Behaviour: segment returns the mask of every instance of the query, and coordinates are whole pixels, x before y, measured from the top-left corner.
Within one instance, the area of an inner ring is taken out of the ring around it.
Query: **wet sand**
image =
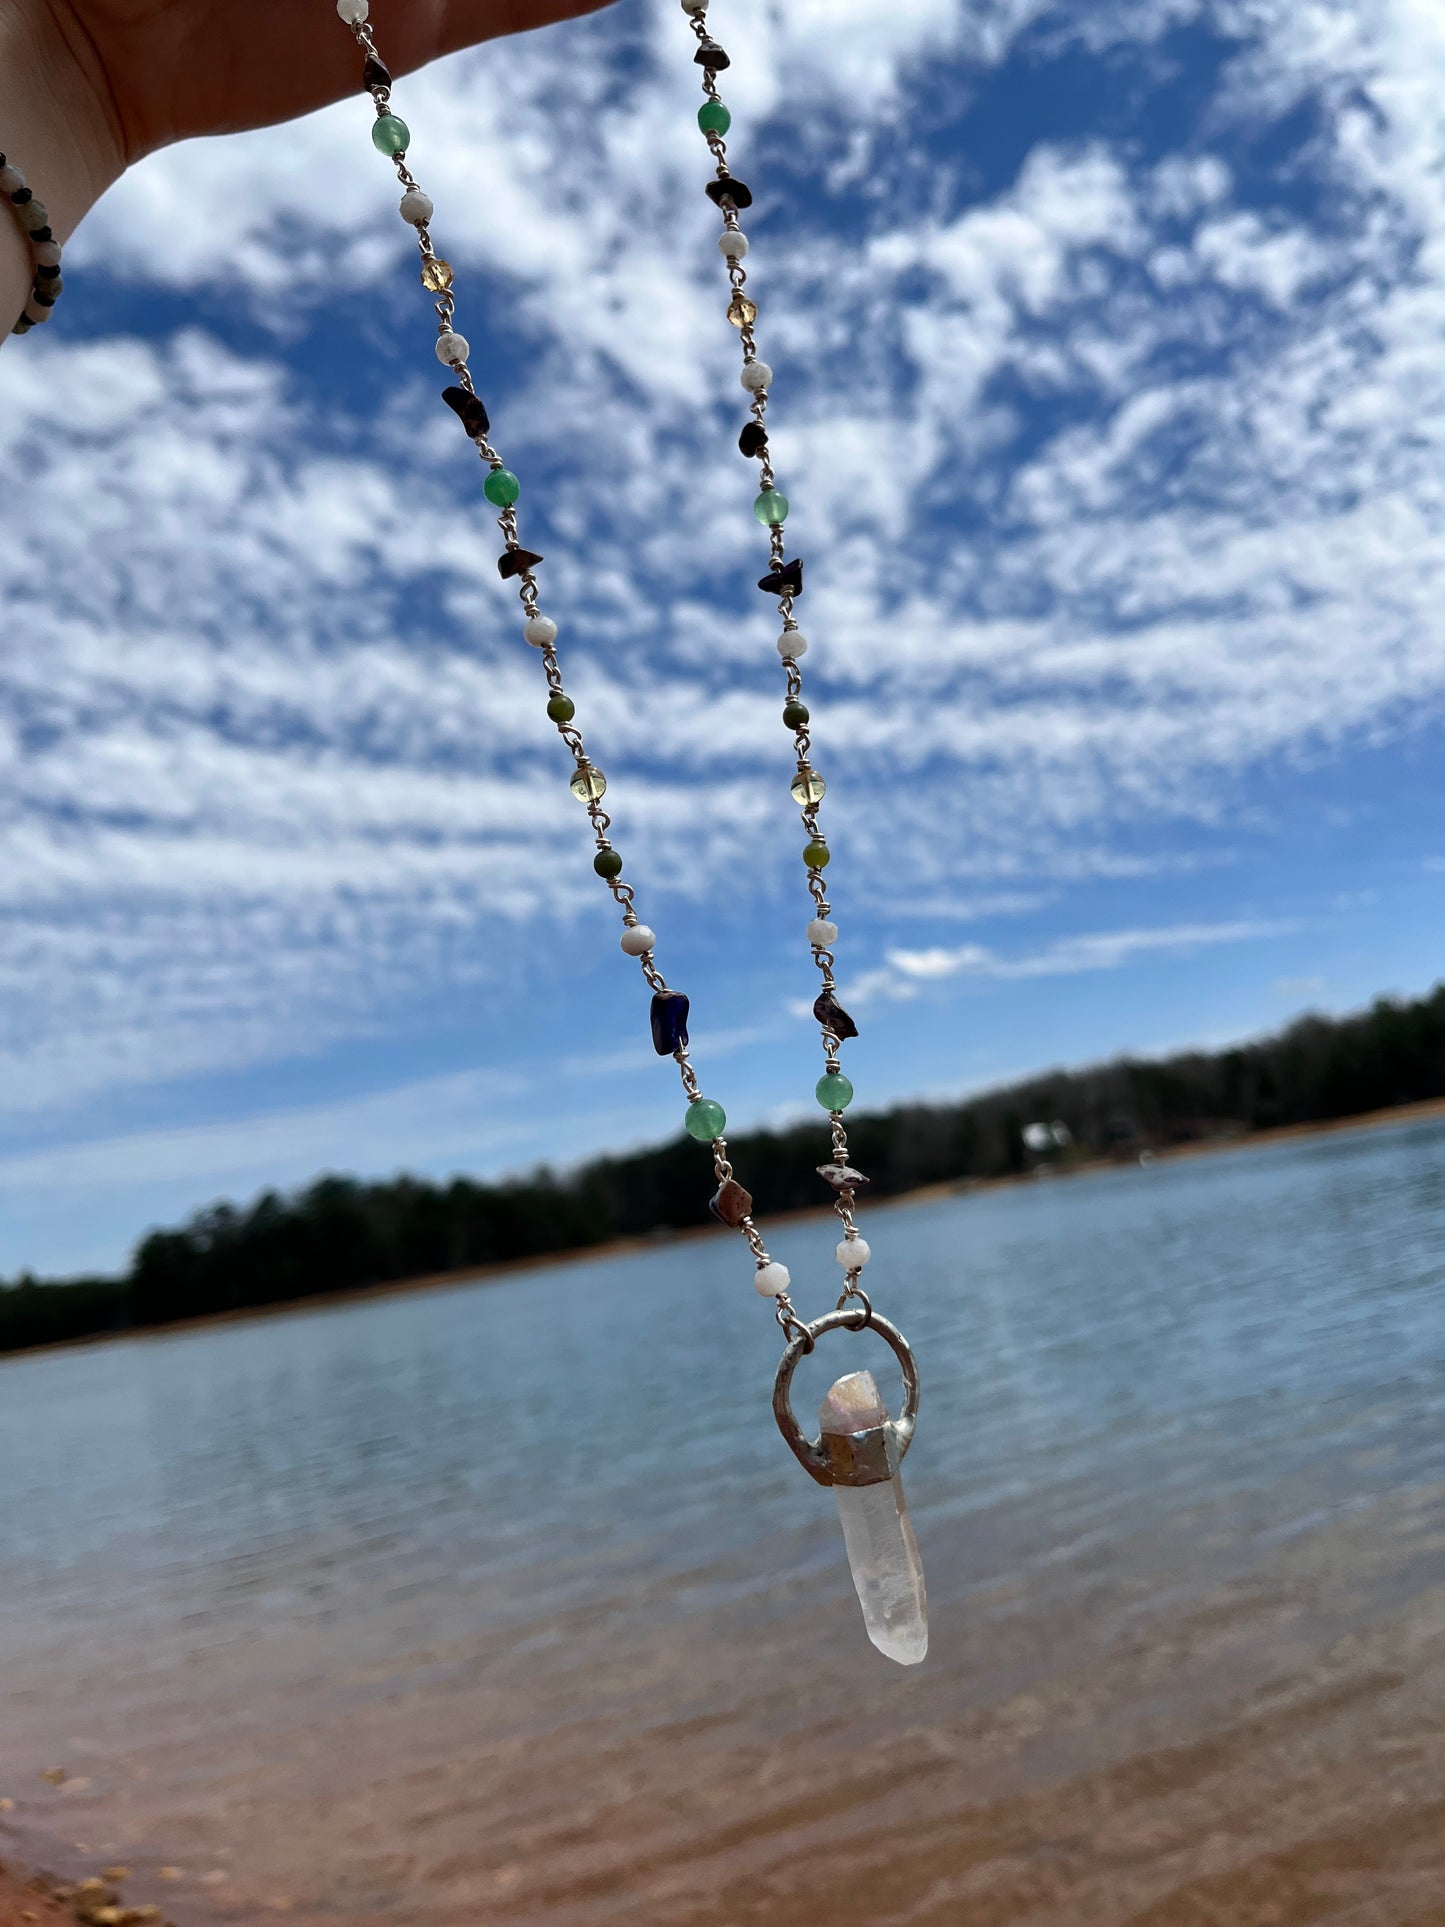
[[[49,1922],[50,1927],[170,1927],[156,1903],[128,1904],[124,1892],[124,1881],[106,1880],[94,1875],[74,1884],[44,1874],[5,1865],[0,1867],[0,1927],[35,1927]]]

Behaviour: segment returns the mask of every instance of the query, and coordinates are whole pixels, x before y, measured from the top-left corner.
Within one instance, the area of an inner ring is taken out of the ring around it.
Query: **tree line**
[[[154,1230],[141,1240],[123,1277],[43,1281],[25,1275],[0,1288],[0,1352],[288,1302],[336,1291],[578,1250],[622,1238],[707,1224],[707,1155],[688,1138],[622,1156],[596,1159],[565,1175],[545,1170],[488,1184],[460,1176],[441,1184],[404,1176],[376,1183],[330,1174],[289,1195],[268,1191],[248,1206],[214,1203],[178,1228]],[[1036,1160],[1024,1140],[1029,1122],[1062,1122],[1067,1149],[1049,1155],[1067,1163],[1290,1125],[1327,1121],[1445,1096],[1445,987],[1444,983],[1419,1001],[1380,999],[1367,1011],[1335,1019],[1307,1015],[1275,1035],[1219,1052],[1188,1051],[1159,1061],[1124,1059],[1072,1071],[1054,1071],[957,1103],[907,1104],[848,1120],[853,1161],[871,1180],[869,1196],[890,1196],[927,1185],[1021,1174]],[[782,1130],[741,1133],[730,1140],[731,1154],[764,1216],[827,1201],[815,1168],[828,1157],[825,1129],[812,1122]]]

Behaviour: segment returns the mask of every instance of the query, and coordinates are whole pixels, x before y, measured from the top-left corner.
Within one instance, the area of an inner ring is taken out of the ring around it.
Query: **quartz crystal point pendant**
[[[774,1393],[774,1414],[789,1446],[816,1481],[834,1488],[850,1567],[870,1640],[881,1652],[901,1665],[919,1664],[927,1654],[928,1634],[924,1575],[902,1487],[899,1465],[912,1439],[918,1409],[918,1377],[911,1349],[897,1328],[870,1310],[848,1307],[816,1320],[787,1347],[780,1363]],[[867,1326],[892,1347],[904,1371],[904,1412],[893,1422],[870,1372],[854,1372],[837,1380],[820,1407],[821,1438],[811,1442],[802,1434],[792,1410],[789,1391],[795,1365],[825,1332],[843,1329],[857,1331]]]
[[[927,1655],[928,1633],[924,1576],[904,1494],[888,1414],[871,1373],[865,1370],[838,1379],[819,1408],[822,1443],[842,1474],[881,1473],[864,1484],[835,1482],[834,1490],[851,1572],[870,1640],[885,1655],[903,1665],[917,1664]]]

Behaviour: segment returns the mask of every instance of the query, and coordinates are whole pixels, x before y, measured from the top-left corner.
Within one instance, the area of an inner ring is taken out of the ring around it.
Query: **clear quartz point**
[[[833,1485],[851,1571],[870,1640],[885,1655],[902,1665],[918,1664],[927,1654],[928,1637],[925,1580],[900,1477],[895,1476],[867,1485]],[[889,1415],[871,1373],[863,1370],[838,1379],[822,1403],[819,1415],[822,1433],[846,1436],[866,1433],[887,1424]]]

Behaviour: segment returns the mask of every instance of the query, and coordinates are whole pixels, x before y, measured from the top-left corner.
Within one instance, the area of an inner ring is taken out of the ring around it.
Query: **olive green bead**
[[[487,500],[494,505],[503,508],[516,504],[520,494],[520,484],[516,475],[505,468],[497,468],[489,471],[483,483],[483,491]]]
[[[711,1142],[723,1134],[726,1123],[726,1115],[722,1106],[713,1100],[698,1098],[690,1104],[685,1115],[685,1127],[689,1135],[701,1142]]]
[[[598,850],[593,860],[593,868],[597,875],[604,878],[614,878],[622,872],[623,861],[619,852],[611,848]]]
[[[731,124],[731,113],[721,101],[709,98],[699,107],[697,118],[701,132],[722,135],[726,134]]]
[[[810,869],[819,870],[826,868],[831,858],[831,853],[827,845],[820,840],[813,840],[806,845],[803,854],[805,862]]]
[[[816,1086],[816,1096],[821,1106],[830,1113],[843,1111],[853,1100],[854,1088],[850,1080],[840,1072],[828,1072],[820,1078]]]
[[[559,724],[571,721],[575,715],[575,704],[566,694],[556,694],[550,698],[547,704],[547,714],[550,720]]]
[[[382,154],[393,157],[409,148],[410,131],[406,123],[395,115],[385,114],[378,117],[374,123],[372,131],[373,143]]]
[[[810,713],[806,705],[800,701],[789,701],[783,708],[782,719],[787,728],[795,730],[805,727],[809,721]]]

